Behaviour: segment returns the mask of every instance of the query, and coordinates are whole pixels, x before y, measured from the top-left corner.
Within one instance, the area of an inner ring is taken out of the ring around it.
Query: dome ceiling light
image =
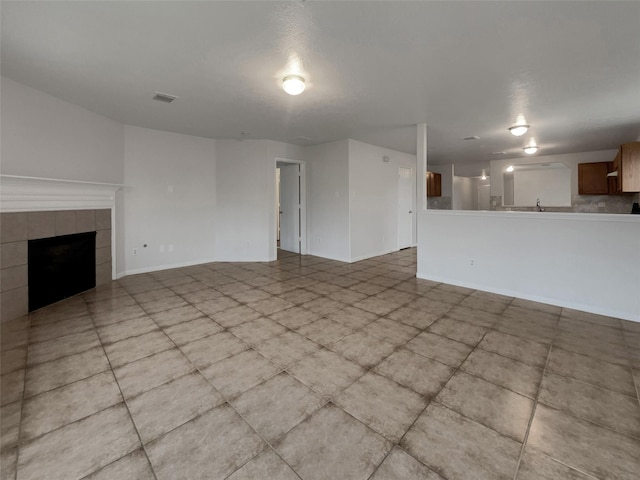
[[[536,143],[535,139],[531,138],[528,144],[523,149],[525,153],[530,155],[536,153],[538,149],[537,143]]]
[[[301,94],[305,89],[305,82],[304,78],[298,75],[289,75],[283,78],[283,88],[286,93],[290,95],[295,96]]]
[[[524,125],[515,125],[511,127],[507,128],[512,135],[517,136],[521,136],[525,134],[528,130],[530,125],[526,125],[522,124]]]

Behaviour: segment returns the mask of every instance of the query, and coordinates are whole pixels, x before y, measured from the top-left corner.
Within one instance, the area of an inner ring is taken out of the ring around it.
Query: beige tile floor
[[[2,479],[159,479],[268,479],[432,479],[640,479],[640,324],[416,279],[416,251],[411,249],[349,265],[320,258],[284,254],[274,263],[216,263],[128,277],[2,325]]]

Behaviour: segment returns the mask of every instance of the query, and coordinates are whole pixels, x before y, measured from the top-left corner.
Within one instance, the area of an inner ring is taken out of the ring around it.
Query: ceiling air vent
[[[168,94],[159,92],[155,92],[153,99],[157,101],[166,103],[170,103],[179,97],[172,95]]]

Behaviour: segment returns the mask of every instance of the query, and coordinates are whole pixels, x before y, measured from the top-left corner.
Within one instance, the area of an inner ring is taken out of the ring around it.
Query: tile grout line
[[[632,380],[634,384],[636,392],[636,400],[638,401],[638,405],[640,408],[640,382],[636,379],[636,375],[634,373],[634,367],[631,361],[632,357],[631,353],[632,353],[631,347],[626,335],[625,336],[626,330],[622,327],[622,332],[623,338],[625,342],[627,357],[629,360],[629,367],[631,372]]]
[[[527,426],[524,437],[514,473],[513,480],[517,480],[522,460],[529,436],[531,428],[535,415],[539,401],[539,398],[542,391],[542,386],[550,359],[553,346],[553,340],[555,340],[555,334],[548,348],[547,356],[538,388],[534,403]],[[558,327],[561,317],[561,313],[559,313],[555,329],[557,334]]]
[[[167,336],[174,345],[176,349],[180,351],[182,355],[184,355],[187,360],[191,365],[214,390],[216,392],[217,392],[224,401],[219,405],[210,408],[196,416],[181,424],[176,426],[168,431],[160,435],[149,442],[150,443],[154,442],[170,433],[171,432],[191,422],[205,414],[225,404],[229,406],[243,421],[271,450],[294,472],[298,478],[301,478],[295,471],[280,455],[271,444],[271,443],[266,440],[237,410],[225,395],[216,388],[211,382],[204,374],[197,365],[195,365],[192,361],[182,350],[179,345],[175,343],[173,339],[167,335]],[[264,448],[254,456],[250,458],[241,466],[229,474],[229,476],[233,475],[237,471],[242,468],[248,463],[261,454],[262,454],[265,449]],[[146,447],[142,440],[140,436],[140,440],[150,465],[155,477],[155,469],[148,456],[146,452]],[[164,331],[162,327],[161,328],[154,319],[150,317],[152,320],[164,334]],[[318,410],[314,410],[311,414],[303,419],[300,423],[305,420]],[[249,348],[246,350],[253,350],[252,346],[248,345]],[[219,361],[222,361],[233,356],[231,355]],[[270,377],[270,378],[259,384],[261,384],[274,377]],[[169,383],[174,380],[170,380],[162,385]],[[135,424],[133,418],[130,413],[132,422]],[[223,331],[227,331],[226,327]],[[321,409],[326,403],[320,407]],[[206,338],[205,336],[201,338]],[[281,373],[280,371],[277,375]],[[214,321],[213,319],[210,320]],[[241,339],[238,340],[242,341]]]
[[[265,443],[289,468],[300,478],[298,474],[293,467],[286,462],[277,451],[269,441],[268,441],[261,435],[255,429],[244,417],[240,412],[238,412],[231,402],[222,393],[218,391],[215,387],[209,380],[200,370],[199,368],[192,363],[190,359],[189,360],[189,361],[194,367],[203,377],[207,382],[211,384],[214,389],[219,393],[224,400],[225,398],[225,403],[227,403],[243,420]],[[325,407],[329,404],[331,404],[335,405],[330,397],[326,402],[324,402],[322,406],[319,408],[315,410],[308,415],[296,425],[286,432],[281,435],[283,436],[285,435],[294,428],[306,421],[314,414],[321,409]],[[242,468],[248,463],[262,453],[262,451],[255,456],[250,459],[243,465],[237,469],[236,470],[236,471]],[[277,375],[281,374],[282,373],[287,373],[287,375],[291,375],[287,372],[286,368],[283,368]],[[370,368],[366,370],[360,378],[365,375],[375,367],[370,367]],[[295,379],[295,380],[299,382],[307,388],[310,388],[303,383],[298,380],[293,376],[291,377]],[[399,347],[396,347],[388,356],[384,357],[386,358],[394,353]],[[297,363],[308,357],[312,354],[308,355],[307,355],[301,359],[294,363]],[[263,384],[267,381],[274,377],[273,376],[258,384],[259,385]],[[285,326],[285,328],[289,331],[293,331],[294,333],[298,333],[296,331]],[[328,298],[326,295],[322,294],[321,293],[319,298]],[[303,335],[302,336],[306,339],[315,343],[318,343],[314,341]],[[256,351],[259,354],[253,347],[255,346],[253,345],[249,345],[249,349]],[[327,347],[321,344],[320,343],[321,348],[324,348],[331,352]],[[321,315],[319,319],[318,320],[323,318],[327,318],[326,315]],[[182,352],[182,351],[178,345],[176,343],[176,347]],[[312,389],[310,390],[314,392],[314,394],[319,395],[319,394]],[[336,408],[338,408],[342,411],[345,411],[339,407],[336,404]],[[364,298],[368,298],[374,295],[369,295]],[[166,435],[169,432],[165,432],[162,436]],[[397,308],[401,308],[404,304],[402,304]],[[345,305],[344,309],[345,308],[346,308],[351,305]],[[380,318],[384,318],[379,315],[375,314]],[[364,426],[369,429],[371,428],[366,425]],[[349,387],[345,387],[345,388],[340,391],[342,391]],[[358,422],[362,424],[363,423],[356,419]],[[273,296],[279,297],[276,295],[270,294]],[[373,322],[373,321],[366,324],[368,325]],[[232,475],[236,472],[233,472],[229,475]],[[172,429],[173,431],[175,428],[179,428],[179,426]],[[259,287],[255,287],[253,288],[258,288],[259,290]],[[188,421],[192,421],[194,419],[192,419]],[[305,288],[303,287],[297,287],[300,288]],[[361,330],[362,329],[358,329],[357,331]],[[225,359],[221,359],[220,361],[224,360]],[[356,380],[351,384],[355,383]],[[155,322],[154,318],[152,320]],[[229,358],[232,356],[224,358]],[[225,330],[229,330],[227,329],[225,328]],[[392,310],[395,311],[396,309]],[[344,412],[347,413],[348,415],[348,412]],[[386,288],[389,289],[389,287]],[[343,309],[338,309],[341,310]],[[330,312],[333,313],[335,312]],[[374,312],[369,312],[372,313]],[[378,320],[373,320],[376,321]],[[246,323],[248,322],[243,322]],[[360,327],[363,328],[365,327]],[[340,337],[343,338],[345,337]],[[189,422],[184,422],[187,423]]]
[[[104,347],[104,345],[93,320],[93,314],[90,314],[91,321],[94,325],[95,332],[100,342],[101,347],[109,365],[112,374],[122,398],[122,402],[127,411],[130,421],[135,431],[142,450],[149,465],[152,474],[155,480],[158,480],[158,478],[149,457],[138,428],[133,418],[126,398],[125,397],[108,355]],[[131,452],[127,452],[124,456],[114,460],[113,463],[136,451],[136,449]],[[106,464],[93,472],[90,472],[90,475],[101,470],[107,466]]]
[[[434,403],[436,398],[460,369],[462,365],[476,349],[478,344],[484,339],[485,333],[481,339],[471,351],[467,354],[458,367],[455,368],[447,380],[442,386],[438,392],[433,394],[425,406],[420,412],[398,440],[397,442],[394,442],[393,446],[387,454],[374,470],[368,480],[372,478],[394,448],[397,447],[405,451],[401,446],[402,441],[415,424],[422,416],[432,403]],[[444,478],[447,478],[431,465],[427,465],[416,459],[413,455],[409,454],[412,458]]]
[[[569,378],[575,381],[588,386],[632,398],[637,399],[640,407],[640,388],[635,379],[632,366],[629,362],[626,367],[619,364],[604,360],[599,357],[593,357],[580,352],[573,352],[553,345],[553,350],[558,350],[583,357],[595,360],[602,364],[606,364],[622,368],[628,368],[631,375],[632,382],[637,393],[637,397],[632,395],[581,379],[573,377],[567,374],[563,374],[549,370],[551,374],[565,378]],[[548,405],[544,405],[549,408],[567,415],[581,421],[586,422],[620,435],[636,440],[640,440],[640,435],[634,435],[627,432],[620,431],[613,427],[588,418],[579,416],[571,411]],[[617,328],[622,332],[625,343],[625,351],[627,358],[627,362],[631,358],[629,345],[624,336],[624,330],[621,325]],[[596,323],[588,322],[592,325],[601,325]],[[559,320],[563,319],[562,312]],[[569,468],[577,470],[574,466]],[[562,463],[558,460],[554,458],[557,462]]]
[[[15,472],[14,477],[17,480],[20,462],[20,456],[22,452],[23,420],[25,400],[25,396],[27,384],[28,359],[29,351],[29,339],[31,332],[31,313],[28,313],[27,327],[26,350],[24,362],[24,379],[22,396],[20,400],[21,403],[20,408],[20,417],[16,450]]]
[[[547,354],[547,358],[545,363],[545,367],[543,369],[543,375],[541,379],[540,383],[538,387],[538,391],[536,397],[536,402],[533,409],[532,408],[532,413],[529,420],[529,424],[528,424],[524,443],[520,453],[520,457],[518,460],[518,470],[519,468],[520,462],[524,451],[524,447],[526,443],[531,425],[533,419],[535,414],[535,410],[537,406],[539,396],[540,396],[542,382],[547,371],[547,365],[549,364],[549,360],[551,353],[551,351],[557,349],[555,348],[558,348],[553,346],[553,340],[551,344],[548,348]],[[323,268],[319,270],[316,270],[316,272],[308,272],[307,274],[303,275],[302,276],[302,277],[306,277],[313,278],[313,274],[314,275],[318,273],[324,274],[327,273],[331,271],[331,268]],[[265,272],[261,270],[256,269],[255,271],[262,275],[266,276],[270,276],[272,272]],[[402,345],[396,346],[393,351],[388,355],[391,355],[399,349],[403,347],[404,344],[405,346],[407,342],[403,342],[405,343]],[[387,318],[388,314],[383,316],[376,314],[377,318],[374,322],[382,318]],[[339,272],[341,273],[335,275],[342,276],[348,276],[350,272]],[[287,331],[291,331],[295,333],[297,333],[297,331],[288,327],[284,325],[283,325]],[[366,325],[364,325],[357,330],[353,330],[355,331],[359,331],[365,328],[373,322],[370,322]],[[353,284],[356,285],[359,283],[364,283],[369,282],[370,278],[367,280],[363,280],[359,279],[357,284]],[[634,378],[636,394],[638,393],[638,389],[640,388]],[[427,330],[428,326],[424,328],[426,329],[419,329],[420,331],[415,335],[418,335],[423,332]],[[379,271],[374,274],[377,276],[381,276],[386,274],[384,273]],[[352,304],[347,302],[345,305],[346,306],[339,310],[341,310],[345,308],[353,306],[352,305]],[[474,348],[470,353],[470,354],[480,347],[478,346],[480,342],[478,342]],[[165,287],[170,289],[172,288],[168,286],[163,283],[162,284],[162,280],[156,279],[157,280]],[[394,288],[398,285],[394,285],[393,287],[385,287],[385,291],[384,289],[383,292]],[[273,297],[280,298],[280,295],[274,294],[267,292],[268,293]],[[240,279],[236,279],[234,278],[234,281],[245,283],[245,280]],[[375,268],[372,266],[370,267],[366,267],[361,270],[357,270],[365,272],[364,271],[370,268]],[[434,321],[434,323],[438,321],[445,316],[447,315],[445,314],[444,313],[441,317]],[[457,371],[461,369],[461,364],[460,364],[453,374],[457,373]],[[372,367],[365,371],[365,374],[372,370],[376,367]],[[629,349],[628,340],[624,340],[626,341],[626,346],[627,352]],[[249,345],[249,348],[255,350],[255,345],[251,344],[253,345]],[[376,294],[371,294],[364,297],[366,298],[374,296],[376,296]],[[217,291],[218,291],[216,288],[209,285],[206,287],[211,288]],[[326,280],[326,277],[325,280],[321,280],[326,282],[332,284],[331,280]],[[252,285],[252,288],[261,290],[260,286],[253,287]],[[328,297],[328,293],[327,295],[321,294],[320,298],[324,297]],[[298,307],[301,305],[294,304],[291,308]],[[493,327],[494,325],[495,327],[495,322],[492,327],[491,327],[487,330],[492,331],[493,331]],[[163,327],[159,327],[160,331],[164,332],[165,330]],[[177,292],[173,292],[173,289],[172,292],[176,294],[182,298],[182,294],[178,294]],[[423,411],[426,410],[431,402],[429,402]],[[274,450],[270,443],[265,441],[270,447]],[[205,317],[210,319],[213,320],[212,318],[205,314]],[[306,419],[299,423],[301,423],[307,420],[313,413],[310,416],[305,418]],[[326,318],[326,315],[321,315],[320,318]],[[202,373],[200,370],[196,368],[196,372],[197,370],[201,375]],[[325,404],[319,408],[324,408],[327,404],[326,402]],[[407,281],[408,280],[404,280],[399,283],[403,283]],[[321,344],[322,348],[327,348],[326,346],[322,345]],[[253,271],[250,269],[244,269],[248,271]],[[406,304],[404,304],[397,308],[403,308],[401,307]],[[211,271],[215,272],[216,270],[211,269]],[[228,297],[229,296],[225,294],[221,294],[223,295]],[[384,359],[377,363],[380,364]],[[380,465],[379,464],[375,471],[374,472],[375,474],[375,472]],[[24,387],[23,389],[23,397],[24,397]],[[507,334],[504,335],[513,335],[509,333]],[[449,381],[451,377],[450,376],[448,381],[447,379],[447,383]],[[510,303],[512,303],[514,299],[512,299]],[[504,333],[497,330],[496,329],[497,332]],[[113,369],[111,366],[111,370],[113,373]],[[26,376],[26,368],[25,370],[25,378]],[[516,473],[516,477],[518,473],[518,471],[517,470]],[[393,311],[388,313],[391,313],[396,310],[391,310]],[[308,357],[308,354],[305,358],[304,356],[303,359]],[[304,287],[297,287],[299,288],[303,288],[304,290]],[[94,325],[94,329],[96,329],[95,324]],[[392,265],[390,261],[389,265]],[[222,276],[225,273],[221,273]],[[432,287],[430,290],[434,288],[436,287]],[[633,374],[633,368],[632,370],[632,376]],[[330,399],[328,403],[331,403]],[[423,414],[422,413],[418,416],[418,417]],[[192,304],[188,302],[191,306]],[[155,320],[151,319],[153,320],[155,324]],[[225,328],[224,330],[229,330]],[[558,331],[556,327],[556,332]],[[390,451],[394,450],[392,448]],[[384,462],[384,458],[383,460],[382,464]],[[233,278],[234,277],[229,277],[229,278]],[[465,297],[468,298],[468,295]],[[412,292],[408,292],[406,293],[410,293]],[[139,305],[137,302],[135,303]],[[399,322],[397,323],[401,323],[403,322]],[[518,338],[522,338],[524,337],[520,337]],[[171,340],[174,344],[173,340]],[[228,358],[230,357],[226,357],[224,358]],[[510,357],[506,357],[504,358],[508,358]],[[462,363],[464,363],[465,359]],[[510,360],[514,360],[516,359],[512,359]],[[24,402],[24,398],[23,398],[23,402]],[[126,406],[126,402],[125,400],[125,404]],[[286,432],[285,434],[282,435],[286,435]],[[557,461],[556,459],[553,460]],[[269,278],[274,278],[272,277],[271,277]],[[214,283],[212,282],[211,282],[209,283]],[[203,285],[205,285],[204,282]],[[304,338],[309,338],[307,337],[306,337]],[[180,349],[180,347],[177,348]],[[501,355],[499,354],[498,354],[496,355]],[[428,357],[427,357],[425,358],[430,358]],[[225,359],[220,360],[221,361]],[[189,362],[191,362],[190,359]],[[358,379],[354,380],[357,381],[357,380]],[[347,387],[346,387],[344,388],[349,388]],[[223,398],[225,398],[224,395]],[[296,426],[292,427],[295,428],[295,427]],[[252,457],[255,458],[255,457],[256,456]],[[551,457],[549,458],[554,458],[552,457]],[[248,460],[251,461],[251,460],[252,459]],[[561,462],[560,462],[558,463],[563,463]],[[233,474],[234,473],[230,474],[233,475]],[[104,347],[103,350],[104,352]],[[106,355],[106,350],[105,353]],[[134,425],[135,427],[135,422]],[[409,429],[411,428],[410,426]],[[155,470],[154,473],[155,475]]]
[[[457,368],[455,368],[453,372],[448,379],[443,385],[439,392],[433,395],[423,410],[419,414],[411,425],[407,429],[401,438],[394,445],[394,447],[397,447],[403,451],[406,450],[400,445],[402,440],[417,421],[424,413],[431,404],[433,403],[441,405],[445,408],[450,409],[445,405],[441,404],[435,400],[440,392],[445,389],[447,384],[453,377],[459,371],[463,371],[462,366],[472,353],[476,351],[479,347],[482,350],[479,346],[482,341],[483,341],[485,336],[492,331],[498,331],[493,329],[493,327],[497,321],[492,324],[492,327],[487,327],[487,331],[488,330],[476,344],[474,347],[467,355]],[[427,465],[420,461],[414,458],[414,456],[407,452],[408,456],[409,455],[421,464],[433,471],[444,478],[446,478],[443,474],[436,469],[435,471],[431,465]],[[392,448],[387,454],[380,464],[376,468],[369,478],[369,480],[375,475],[375,473],[380,467],[386,458],[390,453],[394,449]],[[501,435],[503,435],[499,432],[498,432],[492,428],[487,426],[472,419],[468,419],[473,422],[495,431]],[[509,302],[503,302],[507,303],[507,307],[503,311],[510,306],[515,299],[513,299]],[[446,316],[446,312],[437,320],[434,323]],[[518,461],[515,474],[517,475],[517,469],[520,462],[520,457]],[[526,442],[526,436],[523,445],[523,449]],[[459,414],[466,418],[469,418],[463,415],[456,411]],[[462,301],[455,304],[455,305],[459,305]],[[549,351],[550,353],[551,345],[549,345]],[[533,412],[530,420],[531,421],[533,417]],[[423,331],[427,331],[427,326]],[[547,358],[547,362],[548,360],[549,353],[548,353]],[[540,381],[542,383],[542,375]],[[530,428],[528,424],[527,430]],[[508,356],[503,358],[509,358]],[[529,365],[526,362],[525,365]],[[533,411],[535,411],[535,405]],[[448,338],[447,336],[443,338]],[[424,358],[429,358],[428,356]],[[488,381],[483,379],[481,380]],[[493,383],[494,382],[488,382]],[[453,340],[456,341],[458,340]],[[519,362],[522,363],[524,362]],[[506,387],[501,387],[504,388]],[[518,392],[513,392],[516,393]]]

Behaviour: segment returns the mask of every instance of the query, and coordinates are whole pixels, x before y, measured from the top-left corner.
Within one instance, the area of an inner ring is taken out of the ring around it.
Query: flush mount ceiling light
[[[483,168],[481,178],[482,180],[486,180],[487,178],[486,174],[484,169]]]
[[[507,129],[511,134],[515,136],[521,136],[525,134],[528,130],[529,129],[529,125],[515,125]]]
[[[529,154],[533,154],[537,152],[538,148],[536,145],[529,145],[523,149],[525,153]]]
[[[512,172],[514,171],[514,167],[515,166],[511,165],[507,167],[506,170],[508,172]]]
[[[305,80],[301,76],[295,75],[289,75],[283,78],[283,88],[286,93],[293,96],[301,94],[305,89]]]

